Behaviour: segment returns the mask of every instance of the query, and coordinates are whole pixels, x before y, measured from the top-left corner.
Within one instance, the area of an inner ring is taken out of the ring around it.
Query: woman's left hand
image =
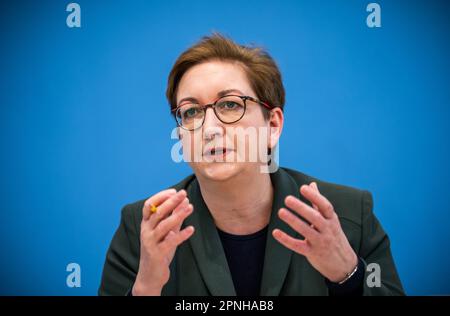
[[[332,205],[319,191],[316,183],[313,182],[309,185],[303,185],[300,189],[300,193],[312,203],[313,207],[311,207],[294,196],[288,196],[285,200],[285,205],[303,217],[309,224],[297,217],[290,211],[284,208],[279,209],[279,217],[300,234],[306,238],[302,240],[294,238],[276,228],[273,232],[273,237],[286,247],[300,254],[305,256],[312,266],[328,279],[333,282],[339,282],[345,279],[346,275],[354,269],[358,262],[358,257],[351,247],[342,229],[337,215]]]

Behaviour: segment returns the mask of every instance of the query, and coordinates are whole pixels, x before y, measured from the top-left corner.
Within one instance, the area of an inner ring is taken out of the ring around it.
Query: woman
[[[177,60],[169,76],[166,94],[177,122],[184,156],[195,173],[171,188],[124,207],[121,222],[107,253],[99,295],[381,295],[404,294],[390,251],[389,239],[372,212],[372,198],[369,192],[325,182],[290,169],[279,168],[274,172],[265,172],[263,167],[273,163],[271,153],[277,144],[283,128],[284,89],[278,67],[266,52],[258,48],[241,46],[218,34],[213,34],[186,50]],[[253,137],[238,137],[238,131],[254,130]],[[255,158],[253,145],[257,142],[263,154]]]

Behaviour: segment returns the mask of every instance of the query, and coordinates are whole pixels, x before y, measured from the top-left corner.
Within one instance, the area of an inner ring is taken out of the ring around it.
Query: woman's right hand
[[[140,249],[140,259],[139,268],[135,282],[132,291],[132,296],[145,295],[161,295],[161,291],[164,285],[168,282],[170,275],[170,271],[169,266],[174,256],[176,248],[194,234],[194,227],[190,226],[180,230],[182,223],[193,211],[193,206],[189,202],[185,190],[176,191],[175,189],[168,189],[158,193],[148,199],[144,203],[140,237],[141,244]],[[151,208],[152,204],[158,207],[156,213],[151,213]]]

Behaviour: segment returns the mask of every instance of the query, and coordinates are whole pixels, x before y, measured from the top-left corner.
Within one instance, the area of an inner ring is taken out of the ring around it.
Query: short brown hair
[[[277,106],[283,109],[285,100],[285,92],[280,71],[274,60],[265,50],[260,47],[247,46],[239,45],[232,40],[218,33],[213,33],[212,35],[203,37],[200,41],[189,48],[180,55],[176,61],[169,75],[166,95],[172,110],[176,108],[177,104],[176,96],[179,83],[185,72],[190,68],[201,63],[214,59],[238,62],[242,64],[252,88],[255,92],[259,100],[264,102],[273,107]]]

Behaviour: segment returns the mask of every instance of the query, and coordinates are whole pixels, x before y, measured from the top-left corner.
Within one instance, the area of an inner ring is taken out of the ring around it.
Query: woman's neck
[[[241,235],[250,234],[260,230],[266,226],[269,222],[272,208],[273,196],[273,189],[269,173],[262,173],[257,169],[254,171],[244,172],[226,181],[214,181],[206,178],[198,177],[202,196],[218,228],[223,231],[232,234]]]

